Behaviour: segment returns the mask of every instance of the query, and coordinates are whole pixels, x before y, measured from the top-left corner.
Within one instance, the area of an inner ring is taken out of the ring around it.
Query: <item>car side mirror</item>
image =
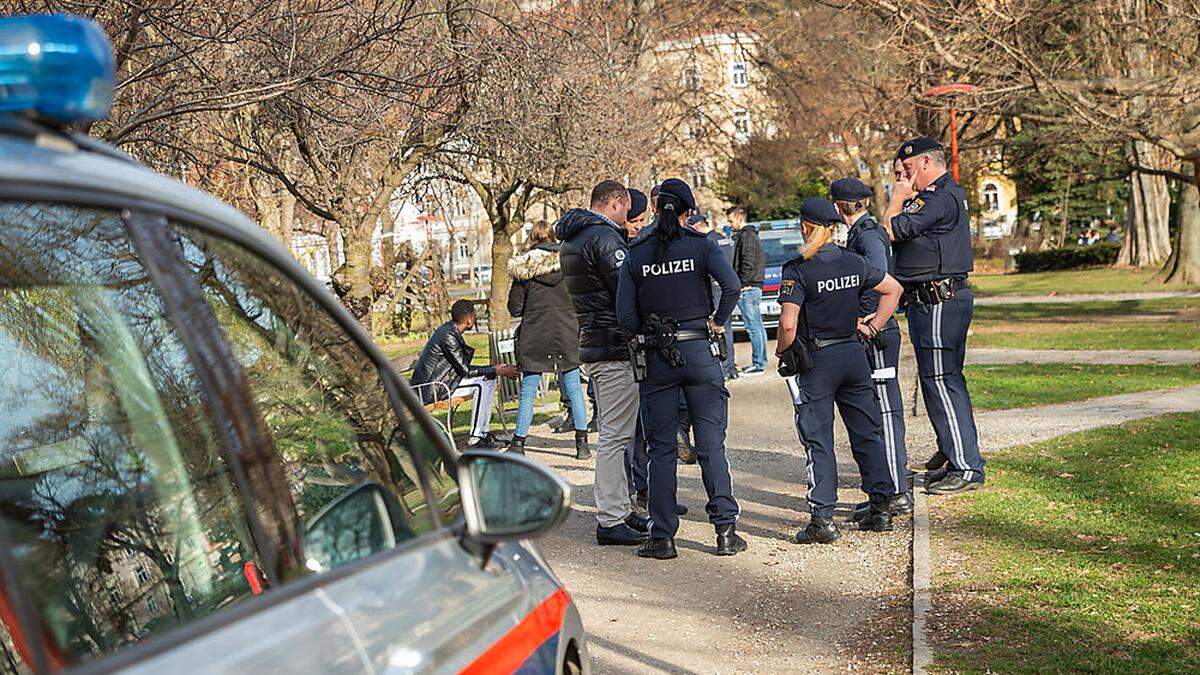
[[[316,574],[394,547],[399,539],[397,530],[389,505],[390,496],[381,485],[371,482],[364,482],[338,497],[310,519],[305,528],[303,546],[306,567]]]
[[[470,538],[485,544],[494,544],[502,541],[535,538],[551,531],[564,520],[570,509],[571,497],[569,484],[543,465],[519,455],[480,451],[466,451],[458,459],[459,482],[467,531]]]

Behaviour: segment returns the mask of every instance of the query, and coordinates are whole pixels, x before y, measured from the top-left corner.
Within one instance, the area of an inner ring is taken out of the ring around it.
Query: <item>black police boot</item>
[[[576,460],[588,460],[592,455],[588,441],[588,433],[585,429],[584,431],[576,431],[575,434]]]
[[[893,527],[892,520],[892,515],[889,509],[889,502],[881,502],[879,503],[871,503],[867,515],[857,524],[860,530],[876,532],[892,531]]]
[[[516,436],[514,435],[507,448],[508,452],[524,455],[525,453],[525,445],[526,437]]]
[[[679,461],[685,464],[697,464],[697,458],[686,431],[680,429],[677,433],[677,452]]]
[[[820,543],[824,544],[831,543],[841,537],[840,532],[832,520],[819,517],[814,515],[805,529],[799,531],[794,538],[797,543],[804,544]]]
[[[648,533],[650,523],[649,518],[642,516],[635,512],[631,512],[629,516],[627,516],[624,522],[631,528],[639,532]]]
[[[893,516],[912,513],[913,509],[913,504],[911,493],[906,493],[908,492],[892,496],[888,503],[888,507],[889,513]],[[870,501],[866,501],[856,504],[852,514],[852,520],[855,522],[860,522],[867,516],[870,510]]]
[[[935,471],[946,465],[948,460],[946,456],[939,450],[925,462],[924,467],[927,471]]]
[[[596,537],[598,545],[638,545],[647,540],[649,534],[634,529],[624,522],[622,522],[614,526],[609,527],[597,526]]]
[[[927,494],[940,495],[954,494],[976,489],[982,486],[982,481],[972,482],[965,480],[958,474],[948,474],[943,478],[935,482],[927,484],[926,490]]]
[[[732,523],[724,525],[718,525],[715,527],[716,533],[716,555],[723,556],[731,556],[748,549],[748,543],[736,533],[735,524]]]
[[[939,469],[926,473],[924,479],[924,484],[928,486],[941,481],[949,475],[951,467],[947,465]]]
[[[651,558],[664,560],[677,558],[677,551],[673,538],[667,538],[660,538],[650,539],[641,544],[636,552],[637,556],[647,558]]]
[[[680,516],[686,515],[689,511],[688,507],[677,503],[676,510],[677,515]]]

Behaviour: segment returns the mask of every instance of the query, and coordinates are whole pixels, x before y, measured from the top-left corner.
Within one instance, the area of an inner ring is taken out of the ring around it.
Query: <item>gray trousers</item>
[[[598,521],[602,527],[619,525],[632,512],[625,461],[626,451],[635,434],[639,407],[639,395],[631,363],[627,361],[606,361],[587,364],[583,366],[593,386],[596,398],[598,435],[595,451],[594,490]]]

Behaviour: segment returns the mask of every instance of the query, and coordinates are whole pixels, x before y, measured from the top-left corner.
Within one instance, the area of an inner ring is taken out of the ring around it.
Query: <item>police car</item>
[[[80,672],[589,673],[586,638],[576,606],[530,539],[556,527],[570,509],[569,486],[547,469],[518,455],[454,452],[413,393],[360,326],[328,291],[252,221],[214,198],[142,167],[113,148],[62,129],[103,118],[110,104],[115,63],[101,28],[86,19],[57,15],[0,18],[0,512],[0,671],[15,673],[74,669]]]
[[[764,252],[765,262],[765,277],[761,305],[763,323],[765,328],[774,329],[778,327],[781,308],[778,301],[783,265],[801,254],[804,242],[799,220],[779,220],[753,223],[746,225],[757,227]],[[731,319],[733,331],[744,333],[746,331],[739,307],[735,309]]]

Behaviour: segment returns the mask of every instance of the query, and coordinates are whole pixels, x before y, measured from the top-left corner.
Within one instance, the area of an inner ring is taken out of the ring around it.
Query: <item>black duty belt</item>
[[[839,344],[858,341],[856,336],[848,336],[850,337],[823,339],[812,339],[811,342],[813,350],[818,350]]]
[[[680,342],[684,341],[701,340],[709,340],[711,335],[706,331],[691,329],[679,329],[676,333],[676,340]]]
[[[957,291],[969,288],[968,282],[964,279],[956,277],[940,279],[922,283],[906,288],[904,295],[904,299],[907,304],[913,304],[936,305],[954,299]]]

